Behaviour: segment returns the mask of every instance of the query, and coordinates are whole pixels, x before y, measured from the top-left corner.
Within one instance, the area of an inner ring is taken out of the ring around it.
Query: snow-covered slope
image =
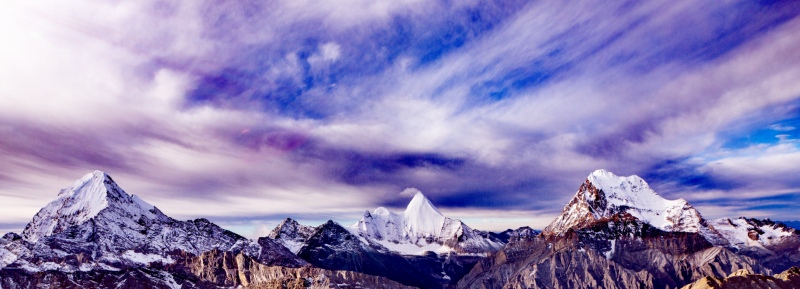
[[[736,219],[725,218],[714,220],[709,222],[717,231],[729,241],[732,246],[741,249],[747,247],[751,247],[764,248],[779,244],[789,238],[798,238],[798,234],[795,229],[788,227],[784,225],[767,220],[748,219],[743,217]]]
[[[35,242],[43,237],[62,232],[72,226],[79,225],[98,215],[102,211],[110,206],[112,209],[106,210],[120,212],[125,216],[137,220],[141,218],[155,219],[157,213],[154,206],[148,204],[136,196],[131,196],[126,193],[105,173],[101,171],[94,171],[78,180],[70,187],[61,190],[57,199],[48,204],[38,212],[24,230],[22,236],[30,242]]]
[[[709,228],[699,212],[684,199],[668,200],[658,195],[642,178],[635,176],[622,177],[604,170],[596,170],[589,175],[574,197],[565,207],[562,212],[542,233],[549,235],[560,235],[571,229],[579,229],[590,225],[597,221],[628,215],[642,222],[666,232],[686,232],[701,233],[711,242],[715,244],[721,244],[725,242],[713,229]]]
[[[222,228],[205,219],[179,221],[166,216],[158,209],[135,196],[128,195],[104,172],[96,171],[85,176],[59,193],[58,198],[41,209],[23,231],[22,238],[24,242],[18,241],[14,243],[29,247],[29,251],[18,254],[17,266],[34,270],[50,262],[58,261],[71,254],[82,254],[92,256],[83,260],[96,265],[100,263],[116,265],[121,262],[132,266],[141,262],[144,255],[146,260],[170,260],[170,254],[190,253],[195,255],[214,250],[240,252],[264,263],[276,263],[300,266],[305,263],[283,247],[271,240],[261,240],[257,243]],[[62,270],[76,270],[79,264],[64,263]],[[8,254],[3,253],[5,259],[9,259]]]
[[[404,212],[399,214],[388,211],[386,208],[380,207],[372,212],[365,212],[360,221],[351,227],[354,234],[378,243],[389,249],[403,254],[420,255],[428,251],[439,253],[455,252],[460,253],[474,253],[481,254],[498,250],[503,246],[503,242],[488,233],[472,229],[461,221],[448,218],[442,215],[430,201],[419,191],[415,189],[415,195]]]
[[[271,239],[289,249],[292,253],[297,254],[305,243],[311,236],[314,232],[314,227],[302,225],[290,218],[288,218],[283,221],[275,228],[271,232],[268,236]]]

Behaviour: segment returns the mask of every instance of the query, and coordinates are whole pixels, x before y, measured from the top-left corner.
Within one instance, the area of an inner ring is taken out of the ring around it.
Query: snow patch
[[[605,255],[606,259],[611,260],[612,257],[615,252],[616,240],[610,240],[611,244],[610,249],[609,251],[605,252]]]
[[[0,269],[1,269],[17,260],[18,256],[4,248],[0,248]]]
[[[287,248],[288,250],[294,254],[297,254],[302,248],[305,244],[302,242],[291,240],[283,240],[283,241],[279,243],[281,244]]]
[[[146,254],[135,252],[131,250],[127,250],[120,256],[123,258],[133,262],[146,265],[150,263],[157,262],[167,264],[171,264],[175,262],[170,256],[165,258],[159,255],[155,254]]]
[[[131,197],[134,203],[135,203],[141,208],[147,211],[153,211],[155,208],[156,207],[146,202],[140,198],[136,195],[132,195]]]

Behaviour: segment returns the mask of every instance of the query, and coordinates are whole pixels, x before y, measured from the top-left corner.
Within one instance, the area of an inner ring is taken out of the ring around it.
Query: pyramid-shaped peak
[[[273,239],[281,237],[281,235],[286,234],[294,234],[297,230],[299,223],[291,218],[286,218],[273,229],[268,236]]]
[[[131,197],[121,189],[118,186],[108,174],[100,170],[96,170],[93,172],[85,175],[79,179],[70,187],[63,189],[59,194],[59,198],[69,198],[83,200],[83,201],[90,200],[100,201],[103,199],[110,197],[114,199],[126,199]]]
[[[89,174],[95,177],[102,178],[110,178],[108,174],[103,171],[99,170],[96,170]],[[88,173],[87,175],[89,175]]]
[[[113,181],[109,175],[102,171],[96,170],[75,181],[72,186],[62,189],[58,195],[58,198],[47,205],[38,212],[24,230],[23,235],[27,240],[34,242],[42,237],[57,233],[71,226],[80,224],[96,216],[102,211],[112,205],[127,211],[133,211],[135,215],[145,215],[152,217],[153,206],[136,197],[127,194]]]
[[[421,192],[417,192],[411,201],[403,214],[403,222],[406,232],[411,235],[418,236],[436,235],[441,230],[446,218]]]
[[[72,187],[79,187],[78,184],[81,183],[103,183],[107,182],[112,183],[114,182],[112,178],[105,172],[100,170],[96,170],[92,172],[85,175],[81,178],[76,180],[76,184]]]
[[[420,191],[416,189],[406,189],[405,193],[410,190],[414,190],[415,192],[414,196],[408,205],[404,213],[406,216],[413,215],[426,214],[424,215],[433,214],[441,216],[443,215],[438,210],[426,196]]]

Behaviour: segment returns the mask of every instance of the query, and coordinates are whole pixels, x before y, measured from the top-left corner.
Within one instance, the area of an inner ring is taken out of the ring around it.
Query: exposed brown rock
[[[189,253],[174,253],[175,262],[171,264],[155,263],[148,267],[125,268],[121,269],[66,272],[56,270],[38,271],[28,271],[22,268],[5,268],[0,271],[0,288],[7,289],[50,288],[90,288],[94,289],[117,288],[173,288],[177,287],[186,289],[225,288],[271,288],[289,289],[310,288],[364,288],[387,289],[408,289],[416,287],[406,286],[382,277],[347,271],[328,270],[307,266],[296,268],[264,265],[243,254],[214,250],[195,256]]]
[[[297,268],[292,268],[277,266],[269,266],[256,262],[251,258],[242,254],[234,254],[230,252],[210,251],[196,257],[188,257],[172,265],[174,270],[187,269],[191,275],[197,276],[203,281],[207,281],[217,285],[226,286],[236,286],[240,285],[246,288],[335,288],[335,284],[347,284],[353,288],[383,288],[387,289],[394,288],[402,289],[415,287],[406,286],[385,278],[348,271],[327,270],[308,266]]]
[[[757,261],[734,253],[727,249],[713,246],[697,233],[670,233],[618,220],[613,226],[615,231],[606,230],[611,227],[595,226],[566,234],[562,237],[544,236],[525,242],[512,243],[499,252],[478,263],[468,275],[458,283],[458,288],[647,288],[677,288],[706,276],[724,278],[731,272],[744,269],[750,272],[771,273],[769,269],[760,266]],[[626,235],[615,235],[622,227]]]
[[[759,240],[759,235],[760,235],[758,231],[754,230],[749,230],[747,236],[748,234],[748,238],[755,241]]]
[[[529,241],[510,244],[503,250],[478,263],[468,275],[458,283],[457,288],[473,288],[477,289],[502,288],[653,288],[652,277],[646,272],[634,272],[608,260],[603,256],[591,250],[577,250],[563,241],[550,242],[541,237]]]
[[[705,277],[695,282],[682,287],[682,289],[743,289],[758,288],[781,289],[800,288],[800,268],[793,267],[783,272],[772,276],[760,274],[754,274],[747,270],[739,270],[732,273],[726,278]]]

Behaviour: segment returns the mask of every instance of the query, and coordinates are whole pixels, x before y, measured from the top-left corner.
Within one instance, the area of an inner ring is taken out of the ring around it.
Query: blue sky
[[[589,173],[601,167],[621,175],[642,175],[663,197],[686,199],[708,218],[747,216],[796,220],[800,193],[798,135],[800,116],[800,4],[793,1],[423,1],[346,0],[328,1],[193,1],[184,4],[167,1],[13,1],[0,10],[0,36],[5,46],[0,53],[0,113],[0,231],[19,231],[35,213],[75,179],[96,169],[106,171],[130,193],[139,195],[177,219],[205,217],[248,236],[257,236],[287,216],[315,225],[330,218],[347,224],[378,205],[400,211],[411,197],[400,193],[409,186],[420,189],[449,216],[461,218],[476,228],[496,230],[527,225],[541,229],[557,215]]]

